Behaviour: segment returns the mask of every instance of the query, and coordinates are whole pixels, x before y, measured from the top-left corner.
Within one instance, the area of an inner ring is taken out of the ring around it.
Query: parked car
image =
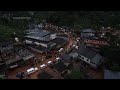
[[[36,66],[35,68],[31,68],[27,70],[27,73],[28,75],[33,73],[39,70],[38,69]]]
[[[43,69],[47,67],[47,65],[46,64],[42,64],[41,66],[40,64],[40,69]]]

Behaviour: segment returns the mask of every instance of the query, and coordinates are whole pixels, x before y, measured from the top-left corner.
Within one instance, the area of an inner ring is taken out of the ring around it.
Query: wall
[[[81,55],[78,57],[81,57],[79,58],[89,64],[90,62],[91,61],[87,58]]]

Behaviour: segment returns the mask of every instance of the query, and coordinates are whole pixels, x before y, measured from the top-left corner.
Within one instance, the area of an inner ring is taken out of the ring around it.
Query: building
[[[72,62],[72,57],[67,54],[62,55],[60,58],[63,60],[61,61],[68,62]]]
[[[85,38],[92,36],[95,36],[95,32],[96,34],[95,30],[89,29],[85,29],[81,30],[81,32],[80,36],[82,39]]]
[[[104,79],[120,79],[120,72],[116,72],[109,70],[104,70]]]
[[[65,38],[61,37],[59,37],[54,33],[43,30],[42,31],[31,33],[30,34],[25,36],[25,42],[32,50],[42,53],[46,52],[50,52],[53,48],[56,49],[54,48],[59,48],[63,46],[65,43],[66,45],[66,41],[67,42]]]
[[[109,46],[109,43],[104,39],[100,39],[97,37],[87,37],[89,38],[84,38],[84,40],[83,41],[86,46],[96,48],[100,48],[104,46]]]
[[[87,48],[82,44],[81,44],[78,50],[77,51],[78,55],[79,53],[79,59],[80,59],[88,64],[92,67],[94,68],[98,68],[98,66],[100,66],[103,60],[103,57],[99,54],[95,52],[88,48]]]
[[[15,50],[18,55],[25,61],[30,59],[34,57],[36,57],[25,48],[18,46],[20,47],[15,47]]]
[[[57,72],[59,72],[62,77],[66,76],[69,72],[69,71],[66,65],[65,66],[63,62],[58,62],[58,63],[53,65],[53,69]]]
[[[50,47],[54,46],[55,45],[57,44],[49,42],[57,37],[56,36],[56,35],[46,31],[42,31],[33,33],[30,34],[25,36],[25,43],[28,44],[31,49],[37,51],[41,53],[49,51]]]
[[[4,64],[9,68],[7,69],[12,68],[12,66],[18,66],[19,62],[21,61],[21,57],[17,54],[14,52],[14,48],[12,43],[10,42],[4,42],[0,44],[0,53],[2,54],[0,54],[2,61],[3,63],[4,61]]]

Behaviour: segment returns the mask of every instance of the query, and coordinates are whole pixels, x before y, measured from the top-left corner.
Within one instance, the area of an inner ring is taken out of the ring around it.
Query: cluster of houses
[[[55,59],[59,61],[51,65],[49,65],[55,72],[59,72],[62,77],[64,77],[71,72],[71,70],[73,67],[73,62],[77,60],[82,61],[86,63],[91,67],[95,69],[99,68],[102,64],[104,61],[104,57],[102,56],[96,51],[92,48],[99,49],[105,46],[109,46],[110,45],[105,35],[106,35],[107,32],[111,32],[111,28],[109,27],[106,28],[102,28],[100,31],[96,31],[91,29],[87,29],[81,30],[80,35],[76,40],[77,44],[72,46],[72,47],[70,48],[75,47],[68,53],[69,52],[58,55],[60,56]],[[66,45],[68,45],[67,44],[69,40],[68,36],[66,36],[60,33],[56,33],[51,30],[62,31],[67,32],[67,30],[61,27],[55,26],[51,24],[47,24],[47,22],[45,26],[42,25],[44,24],[33,25],[29,26],[29,30],[28,28],[26,35],[25,34],[24,39],[23,44],[32,50],[37,52],[40,53],[45,53],[47,54],[52,52],[53,51],[58,51]],[[22,66],[21,64],[25,62],[29,62],[31,59],[34,60],[35,55],[34,55],[28,51],[25,47],[20,46],[16,46],[11,42],[3,42],[5,43],[0,43],[0,72],[3,72],[4,68],[9,69],[16,67]],[[37,77],[42,77],[47,79],[54,78],[50,75],[49,75],[45,72],[42,73],[38,75],[40,76]],[[104,77],[105,79],[109,78],[107,76],[113,75],[113,72],[111,72],[107,70],[105,70]],[[110,73],[110,74],[109,75],[107,74]],[[115,74],[117,75],[119,74]],[[115,76],[117,77],[119,76]]]
[[[105,38],[105,34],[107,31],[105,33],[103,29],[103,33],[102,30],[98,32],[98,31],[92,30],[92,29],[84,29],[84,30],[81,30],[81,34],[80,36],[83,42],[87,47],[96,48],[99,49],[105,46],[109,46],[110,44],[109,44],[108,40]],[[108,31],[109,31],[109,30]]]
[[[59,32],[68,32],[72,31],[72,28],[65,26],[57,26],[49,23],[45,23],[44,28],[44,29],[49,30],[51,30]]]
[[[24,62],[34,57],[35,56],[31,53],[25,48],[20,47],[18,48],[14,46],[13,42],[7,41],[5,42],[1,42],[0,45],[0,68],[1,66],[0,71],[2,72],[6,72],[6,70],[12,69],[12,68],[24,66]]]

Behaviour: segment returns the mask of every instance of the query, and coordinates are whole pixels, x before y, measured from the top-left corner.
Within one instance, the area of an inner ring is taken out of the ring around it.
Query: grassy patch
[[[72,70],[71,74],[68,74],[70,75],[65,78],[67,79],[84,79],[85,78],[83,73],[79,70],[74,70],[76,69]]]

